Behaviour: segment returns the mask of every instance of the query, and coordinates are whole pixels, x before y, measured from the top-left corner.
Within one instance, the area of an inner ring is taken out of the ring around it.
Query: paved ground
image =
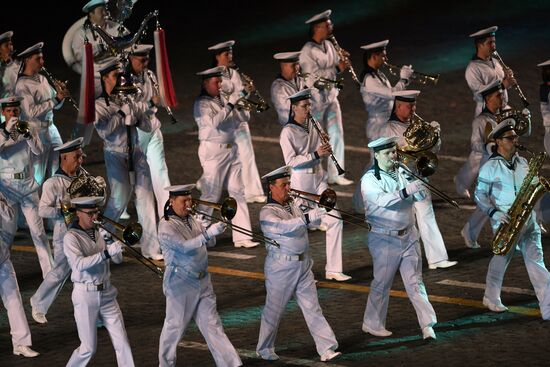
[[[521,8],[507,0],[494,10],[491,5],[448,5],[442,9],[396,1],[368,5],[351,1],[312,5],[300,1],[282,3],[286,10],[282,11],[274,4],[199,4],[185,13],[170,13],[167,4],[160,2],[161,21],[167,32],[172,69],[180,105],[175,111],[180,123],[172,126],[161,111],[168,165],[173,183],[192,183],[202,174],[196,153],[198,145],[192,118],[192,102],[199,90],[199,82],[192,73],[210,66],[207,45],[233,38],[238,41],[235,57],[242,70],[253,77],[263,94],[269,99],[269,86],[278,69],[270,58],[274,52],[299,49],[306,38],[306,28],[297,25],[310,15],[332,6],[335,16],[336,34],[342,46],[350,49],[357,71],[362,71],[360,44],[391,38],[389,53],[393,63],[411,63],[421,71],[443,74],[437,87],[423,87],[417,110],[421,116],[441,122],[444,140],[438,172],[431,182],[455,198],[452,178],[467,157],[473,102],[463,78],[464,68],[472,52],[471,41],[464,36],[480,28],[494,24],[501,26],[498,36],[499,51],[516,73],[527,98],[532,101],[533,137],[523,142],[535,150],[542,150],[542,126],[538,103],[539,72],[534,65],[548,58],[547,5],[537,2],[524,3]],[[422,339],[414,311],[406,297],[401,279],[396,276],[388,316],[388,328],[395,333],[389,338],[377,338],[361,332],[361,323],[372,274],[372,261],[365,245],[366,231],[347,223],[344,227],[344,270],[354,278],[346,284],[324,281],[324,233],[310,233],[320,300],[324,313],[336,334],[343,356],[331,365],[350,366],[382,365],[432,366],[548,365],[548,346],[549,324],[542,321],[521,256],[513,260],[507,272],[503,302],[510,307],[510,312],[496,315],[481,305],[485,274],[490,257],[488,228],[481,237],[482,249],[470,250],[464,247],[459,231],[474,207],[471,201],[456,198],[463,208],[457,211],[438,199],[434,200],[438,221],[451,258],[460,263],[448,270],[424,270],[424,280],[439,321],[436,327],[437,341],[426,343]],[[265,362],[254,357],[261,311],[265,297],[262,274],[265,249],[236,250],[225,234],[220,244],[210,252],[210,269],[218,301],[218,309],[227,333],[247,366],[266,366]],[[21,230],[16,239],[12,254],[33,337],[33,347],[43,354],[34,361],[12,356],[6,313],[0,310],[0,366],[59,366],[65,364],[78,342],[70,298],[71,285],[66,285],[47,316],[50,323],[44,326],[33,322],[30,313],[29,299],[40,283],[41,273],[27,233]],[[119,290],[119,298],[137,366],[157,365],[158,341],[163,321],[165,303],[160,279],[129,257],[123,265],[112,267],[112,281]],[[280,326],[276,352],[283,358],[272,366],[316,366],[321,364],[299,308],[291,302]],[[358,180],[367,161],[363,123],[366,115],[359,95],[348,78],[341,97],[346,137],[346,168],[351,179]],[[255,116],[251,124],[259,172],[268,172],[282,164],[274,111]],[[37,28],[49,26],[53,35],[40,34],[51,48],[46,55],[49,68],[62,79],[69,78],[75,86],[79,81],[60,60],[59,45],[61,36],[77,17],[79,5],[71,5],[53,26],[33,12],[30,16]],[[213,361],[198,330],[193,326],[187,332],[178,354],[179,364],[186,366],[213,366]],[[110,366],[116,363],[113,349],[105,329],[100,329],[98,351],[92,362],[93,366]],[[100,141],[96,137],[86,152],[89,156],[85,165],[93,174],[105,174]],[[16,27],[16,47],[20,50],[41,39],[26,32],[27,22]],[[63,138],[68,137],[75,116],[68,107],[56,115]],[[353,187],[337,187],[341,208],[350,209]],[[133,28],[154,5],[148,2],[138,2]],[[258,228],[259,203],[250,206],[253,225]],[[203,19],[214,20],[212,27],[199,25]],[[511,92],[512,104],[519,106],[517,97]],[[547,251],[549,241],[547,236],[542,239]]]

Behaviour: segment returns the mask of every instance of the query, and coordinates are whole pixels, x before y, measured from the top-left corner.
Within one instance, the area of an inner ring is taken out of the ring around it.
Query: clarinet
[[[152,84],[156,94],[160,96],[160,92],[158,83],[157,83],[153,77],[152,71],[150,70],[146,70],[147,74]],[[178,121],[175,117],[170,107],[165,105],[163,107],[166,111],[170,118],[171,118],[172,124],[174,124],[178,123]]]
[[[321,139],[322,144],[329,144],[329,141],[325,138],[326,134],[323,130],[321,126],[318,121],[314,118],[312,114],[309,114],[309,118],[312,122],[312,124],[315,129],[319,135],[320,141]],[[332,152],[330,156],[338,172],[339,176],[344,174],[345,170],[340,166],[336,158]]]

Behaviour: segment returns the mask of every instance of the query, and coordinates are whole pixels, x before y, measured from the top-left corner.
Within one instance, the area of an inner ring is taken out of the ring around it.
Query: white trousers
[[[457,193],[460,194],[465,190],[469,191],[476,180],[479,173],[482,158],[482,154],[478,152],[471,151],[466,162],[464,164],[460,169],[458,173],[455,177],[455,184]]]
[[[342,120],[342,116],[339,101],[337,100],[332,102],[319,104],[317,103],[313,105],[313,115],[321,125],[330,138],[330,143],[335,157],[342,169],[345,169],[345,155],[344,132]],[[329,182],[335,181],[339,177],[336,167],[331,159],[328,159],[327,168]]]
[[[222,191],[226,187],[229,195],[235,199],[237,203],[237,212],[231,223],[251,231],[251,225],[248,207],[245,200],[243,184],[241,176],[242,169],[238,150],[236,144],[218,144],[205,141],[201,141],[198,152],[200,162],[203,169],[203,174],[201,178],[201,187],[202,193],[200,199],[211,202],[220,202]],[[251,239],[250,235],[241,233],[233,229],[232,236],[234,242]],[[201,205],[199,210],[208,215],[212,215],[214,208]],[[204,221],[207,226],[210,222],[210,219],[205,217]],[[219,216],[219,212],[215,215]]]
[[[528,235],[523,235],[519,240],[518,245],[522,254],[529,277],[535,291],[538,300],[542,318],[546,320],[550,320],[550,274],[545,266],[540,233],[536,232]],[[513,248],[506,256],[498,255],[494,255],[490,261],[486,278],[486,282],[485,295],[491,302],[496,303],[500,300],[502,284],[507,267],[514,254],[515,250]]]
[[[413,206],[416,218],[416,221],[426,256],[429,264],[434,264],[441,261],[448,260],[448,256],[444,242],[436,220],[432,202],[432,196],[429,191],[427,196],[424,200],[414,202]]]
[[[108,332],[114,347],[118,366],[134,366],[134,361],[125,328],[122,313],[116,299],[117,291],[115,287],[109,285],[108,289],[101,291],[90,291],[78,288],[74,288],[72,294],[72,300],[74,308],[74,315],[81,344],[78,348],[74,350],[66,367],[81,367],[87,365],[95,353],[97,348],[97,327],[96,322],[100,316]]]
[[[329,272],[343,272],[342,250],[343,228],[343,222],[338,211],[333,210],[328,213],[323,218],[321,222],[327,226],[326,237],[326,265],[325,270]],[[291,184],[292,188],[317,194],[320,194],[328,188],[325,172],[321,175],[317,173],[310,174],[297,171],[293,171],[292,180]],[[303,200],[297,200],[299,207],[312,209],[318,206],[311,202]]]
[[[10,331],[12,338],[12,343],[14,347],[18,345],[27,346],[31,346],[32,344],[31,335],[18,285],[14,268],[10,259],[8,259],[1,264],[0,265],[0,294],[4,306],[7,311],[7,314],[10,327]]]
[[[239,156],[242,167],[242,179],[244,186],[244,192],[245,198],[250,198],[256,196],[260,196],[264,194],[259,174],[255,159],[254,151],[248,122],[241,122],[235,132],[235,142],[238,146]]]
[[[364,315],[363,325],[374,330],[380,330],[385,328],[391,287],[395,274],[399,270],[408,296],[416,312],[420,327],[433,326],[437,321],[434,309],[429,301],[425,286],[422,279],[422,260],[417,232],[414,226],[408,233],[400,237],[396,237],[372,232],[368,233],[368,245],[373,261],[373,272],[374,278],[371,283],[370,290]]]
[[[216,309],[216,297],[213,291],[209,274],[201,279],[193,279],[188,275],[169,266],[165,275],[164,290],[166,297],[166,315],[159,343],[159,367],[176,366],[177,346],[191,320],[195,321],[206,342],[217,367],[234,367],[242,365],[241,359],[225,333],[220,318]]]
[[[63,144],[60,134],[56,126],[52,123],[47,129],[40,129],[39,137],[43,145],[44,150],[42,154],[38,155],[32,155],[32,159],[35,179],[39,186],[42,186],[44,181],[55,173],[59,165],[59,153],[52,151],[54,147]]]
[[[315,284],[314,276],[312,272],[313,261],[306,255],[306,261],[291,261],[273,258],[269,254],[266,258],[264,267],[266,292],[266,302],[262,312],[259,338],[256,350],[260,355],[265,357],[275,352],[275,342],[280,321],[286,306],[293,296],[302,311],[308,328],[314,340],[318,354],[321,355],[330,349],[336,350],[338,346],[335,334],[322,313]]]
[[[129,180],[128,154],[118,153],[104,150],[104,156],[106,168],[110,189],[110,196],[105,211],[105,216],[117,222],[126,207],[133,191],[135,194],[135,204],[139,222],[143,227],[143,234],[140,242],[142,254],[147,257],[160,253],[160,246],[158,241],[156,219],[153,214],[155,210],[155,203],[153,193],[149,168],[144,154],[140,152],[134,154],[134,166],[136,179],[133,187]]]
[[[153,189],[157,205],[157,211],[159,218],[163,216],[164,212],[164,206],[169,198],[169,192],[163,189],[170,186],[170,182],[168,170],[166,162],[163,141],[163,136],[160,128],[159,128],[150,133],[138,129],[138,137],[140,146],[142,150],[146,155],[149,167]]]

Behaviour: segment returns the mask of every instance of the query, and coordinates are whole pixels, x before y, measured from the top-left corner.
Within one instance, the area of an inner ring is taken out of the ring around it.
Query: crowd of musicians
[[[111,281],[110,264],[123,262],[122,252],[136,251],[139,260],[163,276],[167,310],[159,344],[159,365],[176,365],[177,346],[192,318],[205,339],[217,366],[241,366],[241,358],[223,330],[209,273],[207,248],[215,246],[217,237],[230,226],[234,247],[252,248],[264,241],[267,252],[264,266],[266,295],[256,352],[262,360],[279,360],[275,350],[276,333],[287,302],[293,297],[301,308],[321,361],[329,361],[339,356],[337,340],[319,305],[307,230],[326,231],[326,280],[350,281],[344,271],[342,246],[344,215],[329,194],[329,185],[350,185],[354,182],[345,177],[344,133],[338,96],[344,73],[349,72],[360,90],[368,117],[365,126],[371,156],[353,197],[354,208],[365,215],[363,224],[368,223],[367,245],[373,260],[373,276],[361,330],[380,338],[392,335],[386,326],[390,290],[396,273],[400,272],[424,339],[435,339],[436,316],[422,278],[422,242],[429,269],[452,267],[433,209],[433,192],[452,204],[456,203],[427,182],[433,160],[441,144],[439,123],[425,121],[416,114],[416,101],[422,95],[409,87],[414,81],[434,81],[434,77],[413,71],[412,66],[390,67],[399,79],[393,86],[381,69],[387,65],[388,39],[364,45],[363,73],[356,75],[347,52],[335,41],[330,9],[306,20],[311,38],[300,51],[277,52],[273,56],[281,71],[271,86],[271,101],[281,126],[280,145],[285,165],[259,177],[249,124],[252,114],[268,107],[249,77],[235,68],[232,40],[207,47],[213,57],[211,66],[197,73],[202,89],[192,108],[200,142],[198,154],[203,171],[196,184],[170,184],[157,108],[162,107],[157,76],[148,67],[152,44],[131,44],[122,58],[113,55],[100,30],[113,37],[130,31],[106,17],[106,0],[90,0],[82,9],[86,16],[72,38],[73,69],[83,72],[83,43],[92,43],[95,72],[95,119],[91,125],[75,126],[73,137],[63,140],[54,121],[54,111],[69,103],[76,105],[65,84],[56,80],[45,70],[44,42],[13,55],[14,32],[0,33],[0,214],[0,294],[9,319],[14,355],[36,357],[9,250],[19,227],[28,226],[44,279],[30,300],[34,322],[47,324],[46,316],[69,276],[73,283],[72,300],[80,344],[70,357],[67,366],[86,366],[96,351],[98,326],[108,330],[119,366],[134,366],[134,362],[115,288]],[[515,220],[509,212],[525,179],[534,185],[544,178],[531,174],[531,164],[518,153],[518,136],[531,134],[529,110],[511,108],[509,94],[514,89],[528,106],[511,69],[506,67],[496,52],[495,26],[470,34],[476,50],[464,73],[476,105],[472,124],[471,153],[455,178],[457,194],[476,201],[477,207],[461,232],[467,247],[478,248],[477,238],[487,220],[495,233],[501,225]],[[495,313],[507,310],[500,297],[505,270],[515,251],[521,251],[545,321],[550,318],[550,275],[544,264],[541,241],[541,208],[530,211],[512,251],[493,256],[488,268],[483,304]],[[93,127],[103,142],[106,179],[91,176],[82,166]],[[115,234],[130,199],[134,196],[140,232],[135,244]],[[543,76],[540,105],[546,131],[545,148],[550,152],[550,60],[539,64]],[[263,203],[259,217],[262,234],[253,233],[248,203]],[[412,124],[431,137],[428,143],[418,141],[426,134],[411,135]],[[232,199],[219,206],[224,189]],[[46,234],[46,227],[54,227],[51,245]],[[201,198],[190,196],[198,188]]]

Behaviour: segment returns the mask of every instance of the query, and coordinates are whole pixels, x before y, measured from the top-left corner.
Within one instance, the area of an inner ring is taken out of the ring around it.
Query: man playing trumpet
[[[305,82],[305,78],[299,75],[300,69],[299,60],[300,52],[283,52],[273,55],[273,58],[279,62],[280,72],[277,77],[272,83],[271,88],[271,100],[277,113],[279,123],[283,126],[288,122],[290,111],[290,100],[287,98],[303,89],[307,88]]]
[[[293,168],[294,179],[292,188],[319,195],[328,188],[327,175],[322,166],[322,159],[328,157],[332,152],[331,146],[328,142],[328,137],[324,137],[327,142],[323,144],[318,132],[314,129],[310,120],[311,106],[311,89],[305,89],[289,97],[291,105],[290,119],[283,128],[280,135],[280,142],[285,164]],[[337,217],[327,216],[323,218],[322,223],[327,227],[326,234],[326,279],[333,279],[339,281],[348,281],[351,277],[343,273],[342,256],[342,243],[343,223],[339,213],[333,213]],[[300,199],[300,204],[304,211],[316,208],[308,202]]]

